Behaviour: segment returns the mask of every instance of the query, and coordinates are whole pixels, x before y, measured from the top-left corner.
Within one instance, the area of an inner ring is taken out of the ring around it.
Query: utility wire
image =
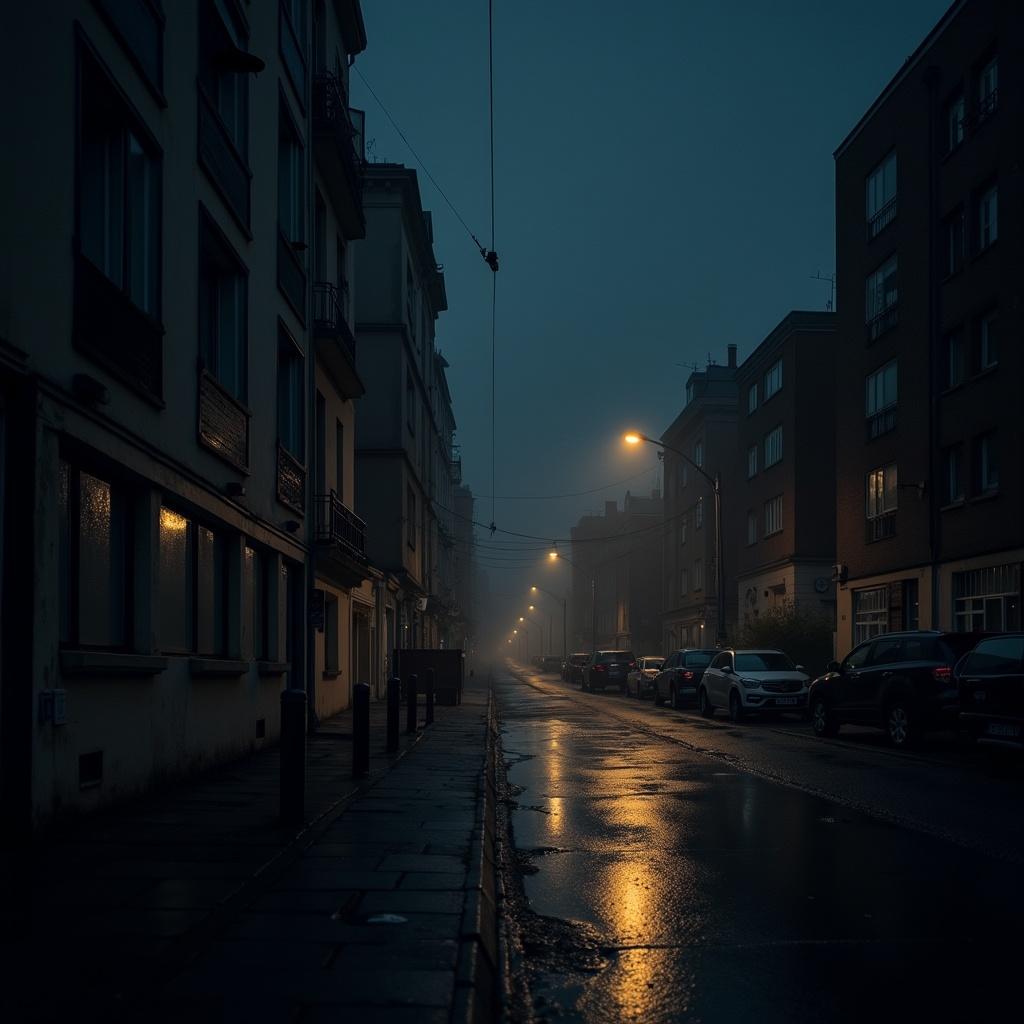
[[[537,495],[497,495],[500,500],[555,500],[588,495],[601,492],[634,480],[658,468],[658,464],[654,464],[628,477],[586,490],[574,492],[568,492],[561,494]],[[477,495],[474,497],[489,499],[492,495]]]
[[[495,196],[494,173],[494,85],[493,62],[493,0],[488,1],[488,56],[489,102],[490,164],[490,210],[491,218],[490,251],[485,257],[492,269],[491,353],[491,501],[492,511],[490,527],[493,536],[496,521],[495,500],[496,488],[495,484],[496,468],[496,308],[497,260],[495,244]]]

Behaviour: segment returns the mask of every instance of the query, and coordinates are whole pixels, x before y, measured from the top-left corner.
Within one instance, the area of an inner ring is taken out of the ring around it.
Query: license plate
[[[779,705],[794,705],[798,702],[796,697],[781,697],[776,699],[776,703]]]
[[[988,735],[993,736],[1016,738],[1021,735],[1021,729],[1018,725],[1007,723],[992,722],[987,724],[986,731]]]

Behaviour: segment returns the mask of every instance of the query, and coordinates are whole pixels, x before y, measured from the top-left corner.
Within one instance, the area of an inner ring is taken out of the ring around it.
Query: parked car
[[[583,669],[583,690],[603,690],[610,686],[616,686],[625,694],[628,673],[637,666],[632,652],[623,650],[602,650],[590,655]]]
[[[557,656],[549,655],[542,658],[540,667],[542,672],[549,674],[559,674],[562,663],[562,659]]]
[[[654,704],[661,707],[667,699],[673,708],[680,709],[688,705],[696,706],[698,689],[705,670],[714,658],[720,652],[716,649],[683,649],[674,652],[666,659],[654,682]]]
[[[644,695],[653,692],[654,679],[661,669],[665,659],[660,656],[641,656],[637,661],[636,668],[630,671],[627,677],[627,694],[640,698]]]
[[[961,703],[952,671],[959,659],[977,644],[984,634],[921,630],[883,634],[859,644],[840,662],[831,662],[826,673],[813,681],[808,698],[813,731],[820,736],[834,736],[845,723],[876,726],[883,729],[890,744],[904,748],[928,728],[956,728]]]
[[[955,666],[954,680],[958,686],[960,703],[959,722],[969,735],[981,742],[1019,747],[1024,747],[1024,632],[984,638]]]
[[[584,652],[579,652],[571,655],[567,664],[566,681],[573,685],[578,685],[583,686],[583,668],[589,658],[589,654]]]
[[[704,717],[712,717],[717,708],[728,709],[731,720],[736,723],[751,714],[777,713],[787,711],[803,712],[807,706],[809,676],[804,673],[803,666],[795,665],[784,652],[772,649],[726,649],[717,653],[705,671],[698,689],[698,707]]]

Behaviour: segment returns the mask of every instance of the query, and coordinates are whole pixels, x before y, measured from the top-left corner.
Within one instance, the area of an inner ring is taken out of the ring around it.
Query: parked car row
[[[880,727],[893,747],[904,748],[929,729],[959,728],[985,742],[1024,746],[1024,632],[996,634],[919,630],[885,634],[860,643],[840,662],[831,662],[825,673],[812,680],[802,665],[797,665],[782,651],[771,649],[680,649],[665,657],[649,655],[637,658],[629,650],[604,650],[574,654],[561,665],[562,679],[587,691],[615,688],[637,699],[651,694],[656,705],[670,704],[675,709],[695,708],[707,718],[724,709],[733,721],[795,712],[809,718],[817,736],[835,736],[845,723]]]

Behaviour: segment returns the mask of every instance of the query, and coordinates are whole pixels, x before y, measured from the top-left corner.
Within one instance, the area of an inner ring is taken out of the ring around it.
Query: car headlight
[[[760,680],[743,678],[741,677],[739,680],[742,686],[749,689],[754,688],[758,688],[762,685]]]

